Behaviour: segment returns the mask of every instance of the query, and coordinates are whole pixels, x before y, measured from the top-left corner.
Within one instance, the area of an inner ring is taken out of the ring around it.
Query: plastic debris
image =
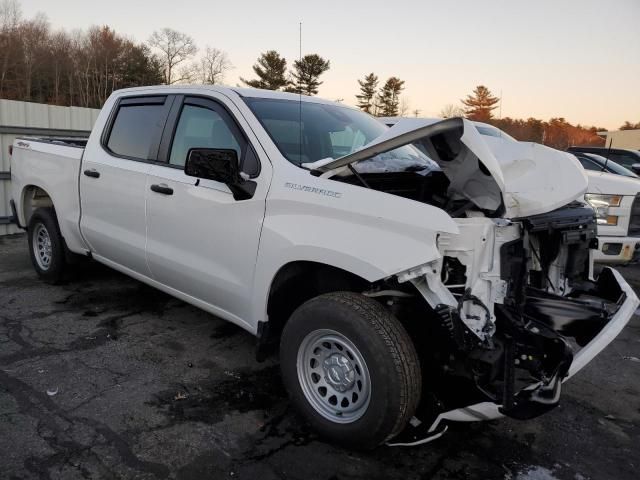
[[[58,393],[58,389],[57,387],[54,389],[48,389],[46,392],[48,396],[54,396]]]
[[[186,394],[182,392],[178,392],[174,397],[174,400],[179,401],[177,400],[182,400],[187,398],[187,394]]]

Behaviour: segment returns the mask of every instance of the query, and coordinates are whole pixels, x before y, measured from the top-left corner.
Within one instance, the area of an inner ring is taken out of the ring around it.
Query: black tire
[[[27,229],[28,233],[28,241],[30,257],[35,270],[40,278],[48,283],[57,284],[63,281],[67,270],[66,253],[65,243],[60,231],[54,208],[37,208],[31,216]],[[38,259],[37,245],[34,238],[42,228],[50,240],[50,259],[45,263],[42,259]]]
[[[415,412],[420,399],[422,380],[419,359],[413,343],[403,326],[386,308],[373,299],[351,292],[335,292],[316,297],[306,302],[295,311],[285,326],[281,337],[280,358],[283,381],[293,404],[322,436],[331,441],[353,448],[368,449],[376,447],[401,432]],[[365,363],[370,380],[370,391],[368,404],[360,417],[348,423],[339,423],[327,418],[305,396],[298,368],[299,349],[304,350],[305,339],[327,330],[337,332],[355,346]]]

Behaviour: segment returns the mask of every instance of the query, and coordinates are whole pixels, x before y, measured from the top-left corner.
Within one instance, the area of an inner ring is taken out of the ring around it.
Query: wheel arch
[[[282,329],[295,309],[308,300],[322,294],[338,291],[347,291],[360,292],[365,291],[372,283],[355,273],[330,264],[307,260],[298,260],[288,262],[280,267],[272,278],[267,294],[265,310],[267,320],[259,323],[258,336],[265,335],[272,339],[279,338]],[[268,323],[268,330],[264,329]]]
[[[23,225],[28,226],[31,217],[36,209],[43,207],[55,208],[53,199],[46,189],[40,186],[33,184],[25,185],[22,191],[20,201],[20,213],[22,217],[20,220]]]

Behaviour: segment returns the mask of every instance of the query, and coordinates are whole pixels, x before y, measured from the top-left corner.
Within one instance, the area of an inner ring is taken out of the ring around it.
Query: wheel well
[[[41,207],[53,207],[53,202],[49,194],[43,189],[34,185],[30,185],[25,187],[23,195],[23,199],[22,210],[24,217],[25,226],[27,226],[32,215],[35,210]]]
[[[272,283],[268,299],[267,312],[269,320],[269,336],[278,338],[285,324],[293,312],[306,301],[321,294],[337,291],[348,291],[361,292],[366,290],[370,284],[368,281],[350,272],[329,265],[307,261],[296,261],[283,266],[276,275]]]

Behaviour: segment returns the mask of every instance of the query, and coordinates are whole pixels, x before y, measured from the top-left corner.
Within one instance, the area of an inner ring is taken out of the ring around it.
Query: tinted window
[[[113,123],[107,145],[110,151],[118,155],[145,160],[150,158],[149,154],[151,146],[154,142],[158,129],[162,127],[164,122],[164,107],[161,103],[151,105],[124,105],[120,106]]]
[[[593,162],[583,157],[577,157],[579,161],[585,169],[590,170],[602,171],[602,168]]]
[[[613,161],[625,167],[630,168],[636,163],[640,163],[640,157],[635,156],[631,153],[627,154],[623,153],[617,153],[611,152],[608,156],[608,158]],[[607,156],[605,152],[602,156]]]
[[[190,105],[184,105],[177,127],[172,146],[169,163],[175,165],[184,166],[188,151],[193,148],[205,148],[228,149],[236,150],[239,159],[242,159],[242,150],[232,131],[220,114],[207,108]]]
[[[611,173],[626,176],[637,178],[638,176],[630,170],[620,165],[612,160],[607,161],[607,160],[604,156],[588,153],[581,155],[587,158],[597,164],[603,169],[606,164],[606,170]]]

